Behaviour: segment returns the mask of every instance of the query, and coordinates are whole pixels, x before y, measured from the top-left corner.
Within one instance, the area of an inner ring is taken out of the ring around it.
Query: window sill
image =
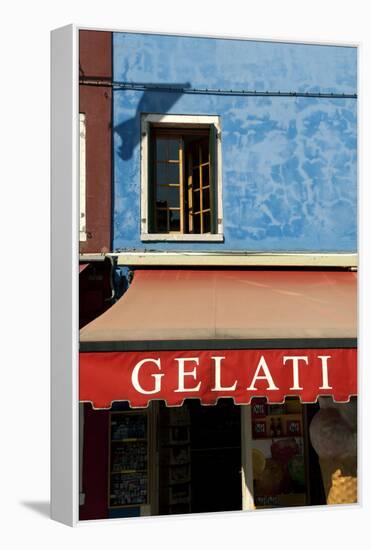
[[[152,234],[142,233],[141,236],[141,241],[162,241],[185,242],[224,242],[224,234],[164,234],[162,233],[158,234],[150,233]]]

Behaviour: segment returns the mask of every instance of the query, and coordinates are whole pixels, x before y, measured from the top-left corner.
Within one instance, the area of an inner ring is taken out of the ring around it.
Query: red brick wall
[[[112,88],[108,86],[90,86],[81,84],[81,78],[100,79],[112,81],[112,33],[100,31],[79,31],[79,67],[80,71],[79,102],[79,111],[86,115],[86,223],[87,241],[80,241],[80,252],[88,253],[109,251],[111,247],[111,157],[112,103]]]

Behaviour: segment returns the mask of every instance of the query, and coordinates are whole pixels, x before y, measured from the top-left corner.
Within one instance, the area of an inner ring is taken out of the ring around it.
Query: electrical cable
[[[165,92],[183,94],[213,95],[232,96],[272,97],[294,97],[317,98],[340,99],[357,99],[357,94],[343,93],[315,92],[281,91],[236,90],[201,88],[182,87],[164,84],[160,85],[141,83],[119,82],[115,81],[91,79],[87,78],[83,78],[79,80],[81,85],[111,87],[115,90],[121,90],[157,92]]]

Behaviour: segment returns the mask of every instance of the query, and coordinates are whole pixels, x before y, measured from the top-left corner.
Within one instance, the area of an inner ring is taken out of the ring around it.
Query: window
[[[172,240],[223,241],[223,232],[221,210],[221,178],[220,129],[219,118],[214,116],[156,115],[144,115],[142,119],[142,199],[141,236],[142,240]]]
[[[80,145],[79,149],[80,153],[79,167],[80,173],[80,198],[79,200],[80,208],[79,241],[86,241],[87,236],[86,235],[86,123],[85,114],[81,113],[79,115],[79,135]]]

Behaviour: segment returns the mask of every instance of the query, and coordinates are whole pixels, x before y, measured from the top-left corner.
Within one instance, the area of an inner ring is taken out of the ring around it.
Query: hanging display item
[[[252,421],[252,454],[254,489],[254,502],[256,507],[272,507],[302,505],[308,504],[308,483],[305,460],[305,446],[303,434],[303,407],[298,399],[293,398],[287,399],[283,405],[269,405],[264,399],[253,399],[251,411]]]

